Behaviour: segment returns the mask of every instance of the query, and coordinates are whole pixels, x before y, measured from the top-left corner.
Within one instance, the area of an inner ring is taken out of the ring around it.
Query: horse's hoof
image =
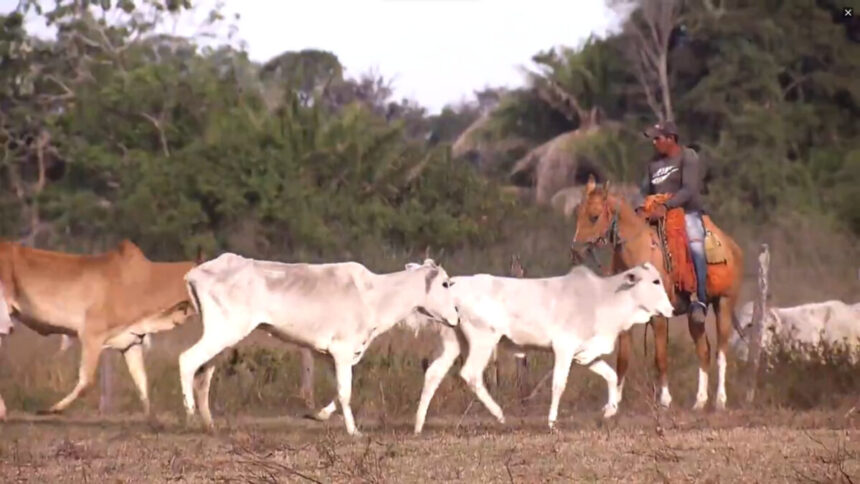
[[[54,408],[49,408],[47,409],[40,409],[36,411],[36,415],[45,416],[49,415],[53,415],[61,413],[61,411],[53,409]]]
[[[604,409],[603,417],[604,419],[608,419],[616,415],[618,410],[618,409],[617,405],[613,404],[608,404],[604,406],[603,411]]]
[[[699,400],[693,405],[692,410],[697,411],[703,411],[707,403],[707,400]]]
[[[724,411],[726,408],[726,400],[724,399],[717,399],[716,403],[715,404],[715,409],[718,411]]]

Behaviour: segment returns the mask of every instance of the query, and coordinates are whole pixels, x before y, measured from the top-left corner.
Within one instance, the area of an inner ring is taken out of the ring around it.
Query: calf
[[[416,311],[453,326],[457,324],[458,315],[448,288],[452,285],[445,270],[428,258],[422,265],[407,263],[406,270],[387,274],[375,274],[362,265],[354,262],[328,264],[291,264],[254,260],[227,253],[194,269],[186,275],[188,290],[203,321],[203,334],[200,340],[179,357],[181,383],[188,419],[194,417],[196,400],[205,424],[211,430],[213,426],[208,400],[209,387],[214,369],[213,358],[223,350],[236,344],[258,327],[283,340],[304,346],[330,356],[334,361],[338,397],[348,434],[358,435],[350,407],[353,366],[358,363],[373,339]]]
[[[816,349],[821,342],[832,345],[845,344],[849,352],[849,357],[856,361],[860,347],[860,304],[849,305],[837,300],[806,304],[785,308],[771,307],[765,315],[762,336],[762,352],[766,354],[774,347],[774,338],[781,339],[806,359],[811,356],[804,351],[803,346],[810,345]],[[730,343],[742,362],[748,359],[749,348],[748,343],[753,331],[753,302],[749,302],[742,306],[737,317],[743,334],[733,334]]]

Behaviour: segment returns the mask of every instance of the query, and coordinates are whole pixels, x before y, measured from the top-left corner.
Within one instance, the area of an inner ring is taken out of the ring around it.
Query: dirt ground
[[[860,482],[860,416],[855,409],[844,412],[737,411],[696,413],[680,409],[643,415],[620,414],[615,421],[602,422],[597,411],[562,415],[559,432],[549,433],[542,417],[511,418],[505,427],[493,423],[476,404],[465,418],[430,418],[423,436],[411,435],[411,421],[379,422],[357,417],[364,436],[349,438],[339,417],[323,423],[289,417],[232,420],[223,416],[215,436],[187,428],[172,415],[159,415],[155,424],[137,416],[41,417],[15,412],[0,429],[0,480],[7,482],[495,482]]]

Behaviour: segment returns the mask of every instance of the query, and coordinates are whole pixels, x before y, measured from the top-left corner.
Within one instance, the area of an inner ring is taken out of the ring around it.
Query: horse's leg
[[[660,316],[655,316],[652,321],[655,344],[655,364],[658,374],[660,388],[659,399],[660,405],[667,409],[671,405],[672,399],[668,386],[668,318]]]
[[[734,297],[726,296],[719,299],[714,305],[715,314],[717,325],[717,359],[718,377],[716,399],[716,409],[721,410],[725,409],[727,399],[725,386],[727,359],[727,349],[732,330],[732,310],[734,306]]]
[[[698,375],[698,388],[696,398],[696,402],[693,407],[694,410],[700,410],[704,408],[708,399],[708,371],[710,363],[710,348],[705,325],[695,323],[688,314],[688,323],[689,331],[695,345],[700,364]]]
[[[619,332],[618,340],[617,361],[616,365],[618,396],[618,403],[620,403],[622,399],[626,373],[628,369],[631,351],[632,347],[630,330]]]

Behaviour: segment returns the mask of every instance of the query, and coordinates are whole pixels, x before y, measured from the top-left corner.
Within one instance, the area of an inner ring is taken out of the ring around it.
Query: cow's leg
[[[590,370],[604,378],[608,386],[608,399],[607,403],[604,407],[604,418],[609,418],[615,415],[617,412],[619,398],[618,389],[618,379],[615,370],[603,360],[596,360],[588,366]]]
[[[352,351],[334,350],[330,350],[334,362],[337,385],[337,393],[348,435],[359,436],[362,434],[356,428],[353,414],[350,407],[352,384],[353,363],[354,355]]]
[[[331,401],[325,406],[320,410],[314,414],[307,415],[307,417],[315,420],[322,421],[327,421],[337,410],[337,400],[338,398],[336,394]],[[336,373],[333,359],[330,359],[331,365],[325,365],[328,371]]]
[[[474,392],[476,396],[493,416],[501,423],[505,423],[503,411],[490,395],[485,386],[483,377],[484,371],[498,341],[498,337],[490,335],[482,340],[479,338],[474,338],[469,341],[469,346],[468,355],[460,371],[460,375],[470,389]]]
[[[727,398],[725,384],[726,377],[727,355],[728,344],[732,331],[732,309],[735,302],[729,297],[721,297],[714,306],[717,325],[717,359],[718,377],[716,399],[716,409],[719,410],[725,409]]]
[[[253,331],[255,325],[241,328],[235,324],[221,318],[216,322],[206,323],[218,315],[209,313],[204,317],[204,330],[200,340],[180,355],[179,360],[179,370],[182,390],[186,412],[187,421],[191,421],[195,413],[194,379],[203,366],[209,362],[225,349],[235,345]],[[212,421],[203,421],[211,431],[214,427]],[[218,328],[219,330],[207,329],[211,328]]]
[[[555,428],[560,400],[565,389],[570,367],[573,357],[573,352],[569,349],[560,345],[553,346],[554,354],[554,360],[552,386],[551,404],[548,417],[548,425],[551,430]]]
[[[658,400],[660,405],[666,408],[670,407],[672,400],[668,385],[668,318],[657,316],[652,319],[652,323],[655,345],[655,366],[658,372],[659,386],[659,395]]]
[[[193,388],[199,412],[204,422],[211,427],[213,422],[210,410],[209,399],[209,394],[212,378],[215,368],[214,362],[210,360],[197,371],[194,377]]]
[[[619,404],[623,396],[623,391],[625,380],[627,369],[628,371],[630,357],[632,348],[630,330],[619,332],[618,340],[618,344],[616,370],[618,379],[618,396]]]
[[[81,335],[80,339],[81,349],[81,356],[78,380],[73,390],[65,397],[47,410],[48,413],[58,413],[63,411],[91,386],[95,379],[98,367],[99,357],[102,350],[103,340],[102,340],[86,333]]]
[[[147,377],[144,364],[143,347],[141,344],[134,344],[125,350],[123,354],[128,370],[137,388],[138,392],[143,408],[144,414],[148,416],[150,413],[150,403],[148,395],[148,386]]]
[[[710,348],[705,325],[695,323],[688,315],[688,325],[690,334],[694,342],[697,354],[699,358],[698,387],[695,403],[693,407],[694,410],[700,410],[704,408],[708,399],[708,372],[710,361]]]
[[[430,403],[443,378],[444,378],[458,356],[461,352],[461,344],[455,329],[444,327],[440,333],[442,350],[440,355],[432,362],[425,372],[424,379],[424,383],[416,415],[414,430],[414,434],[420,434],[423,428]]]

